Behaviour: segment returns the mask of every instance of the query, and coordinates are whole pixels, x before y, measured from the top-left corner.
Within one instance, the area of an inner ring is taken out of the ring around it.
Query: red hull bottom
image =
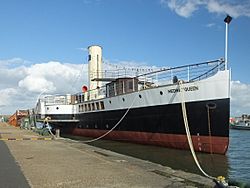
[[[113,131],[103,138],[105,139],[123,141],[138,143],[142,144],[155,145],[171,148],[189,150],[189,147],[186,135],[167,134],[161,133],[134,132],[130,131]],[[211,136],[213,137],[205,136],[192,136],[192,139],[195,150],[199,152],[212,153],[221,154],[225,154],[228,148],[229,141],[229,137],[221,137]],[[93,137],[96,138],[108,132],[103,130],[83,129],[79,129],[75,128],[72,133],[74,135],[89,137]]]

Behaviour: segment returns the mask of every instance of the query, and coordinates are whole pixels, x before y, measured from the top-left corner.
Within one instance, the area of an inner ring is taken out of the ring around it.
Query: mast
[[[227,15],[228,16],[224,19],[225,25],[226,23],[225,34],[225,70],[227,70],[228,66],[228,31],[229,23],[231,22],[232,18],[231,16]]]

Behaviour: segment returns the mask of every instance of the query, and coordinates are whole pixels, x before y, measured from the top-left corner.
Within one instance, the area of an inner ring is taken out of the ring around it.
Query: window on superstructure
[[[88,61],[92,60],[91,59],[91,55],[88,56]]]
[[[85,106],[85,111],[88,111],[88,107],[86,103]]]
[[[104,102],[102,101],[100,101],[100,106],[102,111],[105,107],[104,106]]]
[[[128,86],[129,90],[133,90],[133,81],[129,81]]]
[[[88,111],[91,111],[91,104],[89,102],[88,107]]]
[[[92,103],[92,110],[95,110],[95,103]]]
[[[100,110],[99,102],[96,102],[96,109],[99,110]]]

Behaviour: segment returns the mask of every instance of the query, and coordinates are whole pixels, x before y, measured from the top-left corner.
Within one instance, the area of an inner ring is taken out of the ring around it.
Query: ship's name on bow
[[[199,90],[199,87],[197,86],[188,86],[190,87],[185,87],[181,88],[181,90],[187,92],[191,91],[195,91]],[[174,89],[170,89],[169,88],[168,93],[175,93],[180,92],[180,88],[176,88]]]

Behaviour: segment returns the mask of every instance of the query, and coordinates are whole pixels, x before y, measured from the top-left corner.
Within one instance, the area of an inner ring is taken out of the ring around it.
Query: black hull
[[[158,145],[167,147],[183,149],[188,149],[185,129],[183,120],[181,104],[171,104],[165,105],[131,109],[118,126],[109,134],[104,138],[107,139],[118,140],[148,144]],[[227,150],[229,141],[229,125],[228,127],[230,99],[219,99],[221,100],[216,100],[193,102],[186,103],[187,112],[189,127],[195,147],[197,151],[225,154]],[[97,137],[102,135],[114,127],[124,114],[127,111],[126,110],[118,110],[97,112],[77,114],[75,118],[79,120],[79,123],[71,124],[57,124],[62,131],[77,135],[93,137]],[[52,116],[50,117],[60,119],[61,117]]]

